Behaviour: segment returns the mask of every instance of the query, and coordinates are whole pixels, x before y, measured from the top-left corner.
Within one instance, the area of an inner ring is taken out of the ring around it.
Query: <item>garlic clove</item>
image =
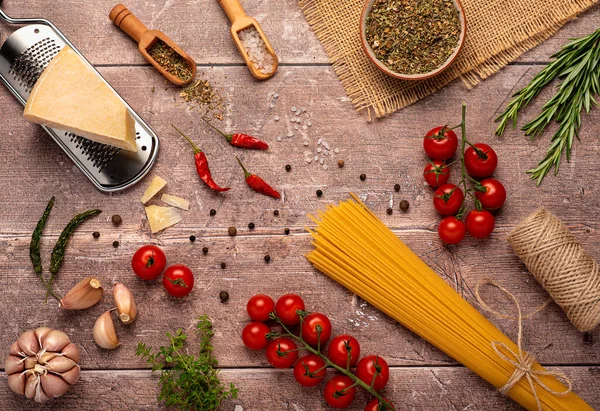
[[[136,304],[131,291],[123,284],[118,282],[113,285],[113,295],[116,305],[119,318],[124,324],[128,324],[133,322],[136,318],[137,314]]]
[[[68,383],[73,386],[79,379],[80,375],[80,366],[76,364],[72,369],[68,371],[61,374],[60,374],[63,379]]]
[[[58,356],[50,360],[47,365],[48,367],[48,371],[51,372],[60,373],[68,371],[75,366],[75,362],[67,357],[62,356]]]
[[[44,403],[50,399],[51,399],[51,397],[47,395],[47,394],[42,387],[41,383],[38,381],[37,385],[35,389],[35,394],[34,401],[38,403]]]
[[[23,371],[25,369],[25,365],[23,359],[12,355],[9,355],[6,359],[4,365],[5,370],[6,374],[10,375],[19,372]]]
[[[36,329],[35,328],[34,333],[40,346],[43,346],[43,342],[45,337],[52,329],[48,327],[40,327]]]
[[[51,360],[56,357],[61,355],[61,354],[54,352],[47,352],[40,356],[38,356],[37,361],[41,364],[46,364]]]
[[[50,373],[46,373],[41,376],[41,386],[43,390],[48,397],[53,398],[59,397],[66,393],[69,388],[69,384],[59,376]]]
[[[29,370],[34,368],[38,363],[37,358],[32,356],[24,358],[24,367]]]
[[[87,277],[74,286],[60,301],[60,306],[65,309],[86,309],[98,303],[101,299],[103,295],[103,289],[99,280],[93,277]]]
[[[53,330],[45,336],[44,343],[44,347],[46,351],[59,352],[64,348],[70,343],[70,339],[64,332],[57,330]]]
[[[19,373],[17,374],[12,374],[8,375],[8,384],[11,390],[16,393],[21,395],[25,395],[25,387],[27,379],[27,373]]]
[[[107,349],[113,349],[118,347],[120,343],[116,334],[110,310],[102,314],[96,321],[93,330],[93,337],[95,342],[101,347]]]
[[[27,378],[24,391],[25,396],[29,399],[33,399],[34,398],[36,393],[36,389],[39,383],[39,377],[33,374],[30,374]]]
[[[35,355],[39,352],[40,348],[38,341],[33,330],[24,331],[20,336],[18,340],[19,347],[21,348],[21,351],[28,355]]]
[[[69,343],[67,346],[62,349],[61,355],[65,356],[69,358],[75,362],[78,363],[80,358],[80,355],[78,347],[73,343]]]
[[[10,346],[9,350],[9,354],[11,355],[18,356],[22,356],[21,353],[22,351],[18,343],[18,341],[16,341]]]

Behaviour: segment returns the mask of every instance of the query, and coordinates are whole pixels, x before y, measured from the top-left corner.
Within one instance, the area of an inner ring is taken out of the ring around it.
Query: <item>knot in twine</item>
[[[501,318],[516,319],[518,324],[517,351],[512,349],[504,343],[499,341],[494,341],[490,344],[498,356],[502,359],[515,367],[515,370],[504,386],[499,389],[502,394],[506,395],[521,379],[526,378],[537,404],[538,410],[542,411],[542,405],[538,395],[536,386],[540,387],[552,395],[563,396],[569,393],[572,387],[570,380],[562,372],[549,371],[541,369],[535,369],[536,360],[534,356],[523,350],[522,345],[522,320],[531,316],[540,311],[548,304],[550,300],[548,300],[530,314],[523,316],[520,305],[515,296],[506,289],[492,280],[482,280],[476,285],[475,292],[476,299],[485,310]],[[492,309],[481,297],[479,291],[480,286],[488,284],[498,289],[513,301],[517,309],[517,317],[506,315]],[[540,378],[540,376],[551,376],[568,387],[562,391],[556,391],[547,386]]]

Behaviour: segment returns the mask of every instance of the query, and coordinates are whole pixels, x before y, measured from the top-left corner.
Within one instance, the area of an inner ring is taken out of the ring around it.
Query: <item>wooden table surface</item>
[[[549,132],[534,142],[511,130],[502,138],[494,137],[494,121],[514,91],[525,85],[567,39],[582,36],[596,29],[600,11],[597,7],[567,25],[554,36],[469,92],[458,82],[388,118],[367,124],[364,113],[356,113],[295,0],[244,1],[247,12],[258,19],[282,59],[277,75],[266,83],[252,80],[229,37],[228,23],[216,0],[130,1],[127,5],[147,26],[165,31],[198,62],[198,73],[221,89],[233,104],[223,126],[263,136],[271,145],[269,152],[244,152],[231,147],[201,123],[199,117],[179,107],[178,89],[170,86],[141,58],[134,44],[107,19],[114,2],[103,0],[5,0],[4,9],[10,16],[46,17],[55,23],[161,137],[161,150],[149,178],[127,191],[107,195],[97,191],[42,129],[23,120],[21,105],[0,86],[0,213],[0,354],[6,355],[9,345],[26,329],[47,325],[66,331],[82,350],[82,380],[61,399],[49,402],[43,409],[120,410],[157,408],[157,378],[134,353],[139,340],[154,346],[167,342],[164,333],[180,327],[191,331],[197,316],[206,313],[214,320],[214,343],[223,379],[239,386],[239,399],[222,404],[227,410],[327,410],[319,389],[305,389],[296,384],[291,371],[270,369],[262,352],[249,352],[239,340],[247,318],[244,307],[249,297],[260,292],[276,297],[287,292],[301,293],[309,308],[330,316],[335,332],[356,335],[364,352],[381,354],[392,365],[391,380],[385,392],[401,409],[436,410],[511,410],[519,408],[482,379],[312,268],[303,255],[311,249],[307,214],[347,198],[349,192],[367,195],[367,203],[417,253],[462,275],[470,286],[491,276],[515,294],[528,312],[548,297],[507,245],[506,235],[519,221],[542,204],[560,217],[595,258],[600,259],[598,158],[600,109],[585,117],[580,142],[576,142],[571,163],[563,163],[559,177],[549,176],[538,189],[523,171],[537,164],[548,144]],[[500,155],[497,177],[506,185],[509,200],[497,217],[497,227],[491,238],[480,242],[469,237],[460,246],[447,249],[435,232],[440,219],[432,207],[431,190],[423,185],[421,173],[426,161],[419,136],[435,125],[460,122],[460,103],[467,102],[469,139],[491,144]],[[72,238],[56,287],[63,293],[84,276],[96,275],[108,286],[117,279],[134,291],[140,314],[134,325],[116,325],[122,345],[114,351],[100,350],[91,337],[95,318],[112,305],[109,292],[99,305],[82,312],[64,312],[53,302],[43,305],[44,292],[32,272],[28,254],[29,237],[45,205],[52,194],[57,200],[41,243],[46,267],[52,245],[71,215],[94,206],[104,210],[100,217],[84,224]],[[525,322],[524,347],[551,369],[559,369],[572,379],[574,390],[594,407],[600,407],[600,332],[584,335],[575,330],[557,306],[553,304]],[[196,286],[190,297],[176,301],[168,297],[160,284],[140,282],[130,270],[131,255],[143,244],[156,243],[166,252],[169,263],[187,263],[196,275]],[[190,199],[191,207],[179,225],[152,236],[139,199],[154,174],[168,180],[167,192]],[[172,122],[191,134],[208,154],[216,180],[233,188],[227,194],[215,195],[197,180],[189,146],[169,127]],[[250,169],[268,179],[285,194],[280,202],[251,192],[242,179],[233,154],[239,154]],[[0,383],[0,410],[35,409],[37,407],[9,391],[4,373]],[[325,159],[329,169],[304,161],[304,151],[315,152],[320,137],[341,152]],[[288,139],[292,106],[305,107],[312,126]],[[515,322],[491,318],[493,322],[515,339]],[[523,115],[530,119],[548,95],[547,91]],[[109,220],[113,214],[121,214],[124,223],[116,229]],[[360,394],[352,410],[362,410],[368,398]],[[411,201],[407,214],[397,210],[400,199]],[[230,299],[225,305],[217,298],[221,290],[229,291]],[[0,34],[3,39],[14,29],[0,23]],[[272,92],[280,93],[275,108],[270,108]],[[229,225],[239,228],[236,238],[227,235]],[[391,200],[395,214],[385,215]],[[268,266],[262,259],[266,253],[273,259]],[[346,161],[343,170],[337,167],[338,158]],[[200,250],[205,245],[211,249],[206,257]],[[187,238],[193,233],[199,239],[193,244]],[[249,222],[257,224],[253,232],[246,229]],[[402,187],[399,193],[392,191],[396,182]],[[93,230],[102,233],[98,240],[92,237]]]

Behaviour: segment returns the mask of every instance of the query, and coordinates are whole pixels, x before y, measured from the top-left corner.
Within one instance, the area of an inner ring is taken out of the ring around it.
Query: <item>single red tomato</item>
[[[270,365],[276,368],[289,368],[294,365],[298,358],[297,346],[294,341],[288,338],[283,337],[281,338],[277,338],[269,342],[266,349],[266,357]]]
[[[443,242],[447,244],[458,244],[464,239],[466,230],[463,222],[459,220],[452,216],[443,218],[438,227],[438,233]]]
[[[328,341],[331,336],[332,328],[330,321],[327,316],[321,313],[314,312],[309,314],[303,319],[301,329],[303,339],[309,344],[315,346],[319,343],[322,346]]]
[[[460,188],[453,184],[444,184],[435,191],[433,201],[435,209],[442,215],[453,215],[457,214],[462,206],[464,199],[464,193]]]
[[[442,161],[436,160],[432,160],[425,168],[423,174],[425,180],[429,185],[433,187],[437,187],[445,184],[448,182],[450,175],[450,169],[446,163]]]
[[[295,294],[285,294],[278,299],[275,306],[275,312],[277,316],[283,324],[288,325],[295,325],[300,323],[300,318],[296,311],[304,311],[305,307],[304,302],[301,297]]]
[[[380,407],[380,405],[379,401],[377,398],[373,398],[366,406],[364,410],[365,411],[376,411],[395,410],[394,406],[391,402],[386,399],[383,399],[387,402],[382,403]]]
[[[259,321],[263,322],[269,320],[269,314],[274,311],[275,304],[273,300],[270,296],[263,294],[257,294],[249,299],[247,306],[247,311],[251,319],[255,321]]]
[[[192,291],[194,284],[194,277],[192,271],[187,267],[183,265],[172,265],[166,269],[163,275],[163,284],[168,293],[172,296],[180,298],[186,296]]]
[[[294,367],[294,376],[300,385],[307,387],[312,387],[317,385],[326,377],[326,364],[324,360],[317,355],[312,354],[308,354],[297,361]]]
[[[386,361],[382,358],[376,355],[371,355],[363,358],[359,361],[356,367],[356,376],[366,384],[371,385],[374,377],[377,373],[373,386],[375,391],[379,391],[383,389],[387,383],[389,378],[389,367]]]
[[[350,365],[351,367],[355,366],[358,361],[360,354],[360,346],[357,340],[352,336],[344,334],[345,335],[339,335],[333,338],[329,345],[327,354],[330,361],[340,367],[345,368],[347,367],[348,357],[350,357]]]
[[[252,321],[243,328],[242,335],[242,340],[245,346],[252,350],[261,350],[267,347],[268,343],[267,334],[270,333],[270,328],[265,324],[261,322],[256,322]]]
[[[469,174],[473,177],[482,178],[490,176],[495,170],[497,166],[498,160],[496,153],[489,145],[482,143],[477,143],[467,148],[464,153],[464,158],[465,166]]]
[[[466,217],[466,229],[469,234],[473,237],[481,239],[488,237],[493,231],[495,226],[495,220],[492,214],[488,211],[484,210],[480,211],[476,210],[472,210]]]
[[[138,249],[134,254],[132,260],[132,268],[135,274],[140,278],[144,280],[154,280],[162,274],[166,266],[166,257],[163,251],[158,247],[154,245],[145,245]]]
[[[506,200],[506,192],[505,188],[501,182],[493,178],[488,178],[481,181],[480,184],[485,188],[485,192],[479,191],[475,192],[476,197],[481,203],[482,207],[486,209],[495,210],[501,208],[504,204]]]
[[[325,400],[331,407],[340,409],[349,407],[353,401],[356,394],[356,388],[352,386],[354,383],[352,379],[344,375],[336,375],[329,380],[325,386],[324,391],[324,396]]]
[[[456,152],[458,145],[458,139],[456,133],[452,130],[445,126],[441,127],[437,127],[428,131],[423,140],[423,146],[426,153],[430,158],[437,160],[446,160],[452,157]]]

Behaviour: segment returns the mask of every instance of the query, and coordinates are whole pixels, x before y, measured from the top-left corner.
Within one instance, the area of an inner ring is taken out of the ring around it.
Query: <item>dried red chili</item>
[[[249,149],[267,150],[269,147],[267,143],[261,140],[251,136],[244,134],[240,133],[230,134],[224,133],[220,130],[214,126],[208,121],[203,118],[201,119],[206,123],[212,128],[223,136],[232,146]]]
[[[197,172],[201,180],[212,189],[220,192],[227,191],[231,188],[224,188],[219,186],[212,178],[207,159],[205,153],[196,146],[191,139],[182,132],[176,127],[173,124],[172,127],[188,141],[194,150],[195,163]]]
[[[236,159],[242,168],[244,172],[246,182],[253,190],[264,195],[279,199],[281,197],[279,192],[274,189],[269,185],[261,178],[255,174],[249,173],[236,155]]]

